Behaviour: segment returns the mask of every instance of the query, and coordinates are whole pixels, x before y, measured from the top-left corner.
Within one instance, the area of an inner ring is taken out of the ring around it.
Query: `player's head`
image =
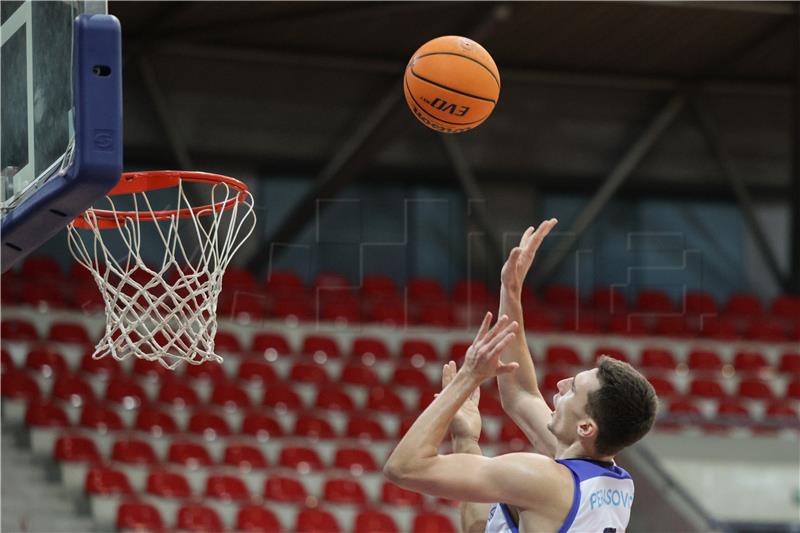
[[[572,378],[564,379],[558,383],[558,392],[554,398],[555,408],[549,429],[560,441],[569,445],[580,440],[586,451],[599,456],[611,456],[642,438],[652,427],[655,419],[658,403],[654,388],[640,373],[627,363],[605,356],[600,358],[596,368],[581,372]]]

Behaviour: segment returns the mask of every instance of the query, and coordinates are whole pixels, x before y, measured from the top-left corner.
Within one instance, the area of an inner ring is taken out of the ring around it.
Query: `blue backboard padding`
[[[74,20],[73,73],[73,96],[75,140],[73,161],[69,167],[53,176],[25,201],[4,216],[0,225],[2,244],[0,251],[0,266],[4,272],[57,233],[76,216],[83,212],[118,183],[122,170],[122,72],[120,23],[115,16],[81,14]]]

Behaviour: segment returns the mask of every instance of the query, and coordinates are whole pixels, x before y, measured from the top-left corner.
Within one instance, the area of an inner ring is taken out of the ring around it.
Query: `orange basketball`
[[[458,36],[444,36],[429,41],[417,50],[407,65],[404,78],[404,91],[407,103],[418,120],[430,128],[440,132],[453,133],[468,131],[485,121],[492,112],[498,100],[500,89],[500,79],[498,70],[491,56],[480,44],[467,38]]]

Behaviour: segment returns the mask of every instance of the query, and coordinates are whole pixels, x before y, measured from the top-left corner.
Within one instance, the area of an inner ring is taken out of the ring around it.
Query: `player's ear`
[[[577,432],[578,436],[582,439],[586,439],[596,437],[598,433],[598,427],[596,423],[593,419],[589,418],[581,418],[577,423]]]

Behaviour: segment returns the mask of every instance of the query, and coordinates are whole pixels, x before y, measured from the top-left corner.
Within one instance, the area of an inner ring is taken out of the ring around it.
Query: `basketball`
[[[448,133],[458,133],[470,130],[484,122],[491,114],[497,103],[501,86],[499,72],[490,54],[478,43],[462,36],[442,36],[427,42],[414,53],[406,68],[404,78],[404,91],[406,100],[415,117],[421,122],[433,130]]]

